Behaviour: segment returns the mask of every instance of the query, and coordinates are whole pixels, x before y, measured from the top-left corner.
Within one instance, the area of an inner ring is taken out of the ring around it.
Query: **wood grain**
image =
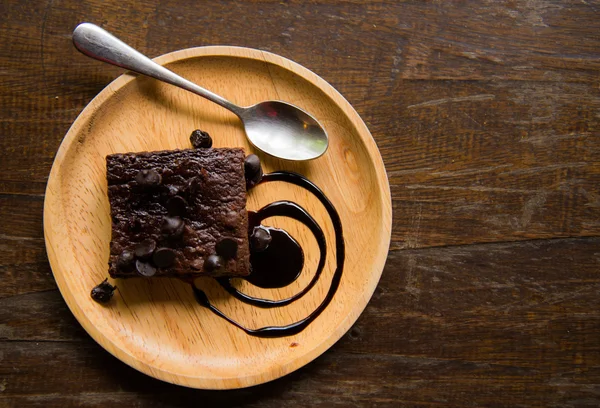
[[[264,406],[288,405],[301,406],[349,406],[380,405],[437,406],[451,400],[451,405],[496,406],[501,393],[504,401],[517,401],[523,405],[554,405],[594,406],[600,388],[596,380],[600,358],[597,346],[597,327],[600,322],[597,267],[599,238],[582,238],[491,244],[418,250],[398,250],[391,252],[382,280],[368,308],[351,331],[329,352],[301,370],[275,382],[249,389],[215,393],[187,390],[152,380],[127,367],[87,340],[67,309],[53,319],[31,307],[34,303],[58,307],[62,301],[58,293],[33,294],[11,309],[25,324],[13,327],[10,339],[16,350],[8,362],[31,361],[10,374],[5,397],[27,406],[39,406],[43,403],[97,406],[112,400],[149,406],[191,406],[201,398],[209,404]],[[45,371],[31,371],[26,368],[42,361],[61,374],[50,378]],[[585,258],[589,260],[568,277],[564,270],[573,271],[572,263]],[[47,343],[36,343],[35,331],[43,333]],[[67,389],[64,393],[52,395],[56,389]]]
[[[3,300],[0,321],[3,357],[0,363],[0,406],[104,406],[108,403],[132,406],[197,406],[199,401],[222,406],[540,406],[595,407],[600,404],[599,344],[600,332],[597,309],[599,159],[600,141],[598,129],[600,24],[598,0],[436,1],[211,1],[169,0],[138,2],[82,1],[21,2],[14,0],[0,4],[0,213],[0,296]],[[43,196],[53,158],[64,135],[84,106],[122,71],[82,57],[72,47],[69,36],[77,22],[96,22],[151,56],[200,45],[239,45],[275,52],[312,69],[340,91],[364,119],[380,149],[390,179],[393,202],[392,250],[376,294],[353,330],[319,359],[293,374],[263,386],[228,392],[198,392],[164,384],[134,371],[110,356],[86,335],[61,300],[46,262],[41,225]],[[62,370],[62,378],[39,370],[44,365]],[[434,277],[449,287],[444,292]]]

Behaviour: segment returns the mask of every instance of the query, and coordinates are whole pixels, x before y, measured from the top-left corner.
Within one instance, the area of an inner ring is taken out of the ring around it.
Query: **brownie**
[[[245,276],[249,274],[248,218],[246,208],[246,182],[244,172],[244,150],[236,148],[215,148],[117,154],[107,156],[107,182],[112,221],[112,238],[110,247],[109,272],[114,279],[137,276],[158,276],[191,278],[203,276]]]

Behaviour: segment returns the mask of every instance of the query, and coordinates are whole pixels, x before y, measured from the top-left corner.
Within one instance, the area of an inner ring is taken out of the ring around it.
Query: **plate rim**
[[[87,116],[98,109],[120,89],[136,79],[137,75],[125,72],[111,82],[89,102],[79,114],[64,136],[53,162],[45,192],[43,218],[44,237],[46,250],[53,275],[62,296],[71,312],[89,335],[103,348],[124,363],[145,374],[163,381],[192,388],[220,390],[244,388],[268,382],[284,376],[308,364],[329,349],[348,331],[365,309],[379,283],[387,258],[391,240],[392,208],[390,188],[382,157],[372,136],[363,120],[347,100],[330,84],[318,75],[294,61],[270,52],[251,48],[221,45],[188,48],[167,53],[152,59],[161,65],[202,57],[230,57],[256,60],[275,65],[297,75],[317,87],[336,103],[356,128],[374,165],[377,187],[381,194],[382,240],[371,269],[371,278],[375,280],[374,285],[362,294],[361,298],[352,308],[328,336],[314,347],[299,355],[286,365],[273,368],[247,376],[219,377],[194,376],[171,372],[151,365],[132,355],[117,345],[92,323],[69,291],[64,274],[57,272],[60,268],[54,248],[49,236],[52,222],[49,207],[61,197],[59,174],[67,154]]]

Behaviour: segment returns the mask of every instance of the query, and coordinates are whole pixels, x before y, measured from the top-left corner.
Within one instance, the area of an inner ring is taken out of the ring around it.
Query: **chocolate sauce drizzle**
[[[296,280],[302,269],[304,262],[303,250],[296,241],[285,231],[268,227],[273,240],[265,252],[255,252],[251,254],[252,273],[245,279],[254,285],[264,288],[278,288],[286,286]],[[327,250],[325,236],[321,228],[309,213],[298,204],[288,201],[278,201],[264,207],[255,213],[251,213],[249,217],[250,231],[263,220],[275,216],[285,216],[301,222],[308,227],[316,238],[320,251],[320,258],[316,273],[310,282],[303,290],[291,297],[280,300],[271,300],[252,297],[241,292],[231,285],[231,279],[226,278],[218,280],[222,287],[239,300],[252,305],[263,308],[269,308],[285,306],[302,297],[317,283],[325,264]]]
[[[318,198],[325,208],[332,221],[335,233],[336,253],[336,267],[329,290],[321,304],[310,314],[302,320],[283,326],[271,326],[254,329],[249,329],[225,315],[211,303],[204,292],[192,285],[197,302],[220,317],[252,336],[268,338],[291,336],[300,332],[319,316],[332,300],[339,286],[343,272],[345,249],[341,221],[338,213],[333,205],[320,189],[308,179],[296,173],[279,171],[264,175],[261,182],[282,181],[297,185],[309,191]],[[302,269],[304,262],[303,251],[297,242],[285,231],[267,226],[273,238],[269,247],[262,253],[256,252],[251,255],[252,272],[247,280],[259,287],[270,288],[286,286],[296,280]],[[286,299],[272,300],[253,297],[239,291],[231,283],[230,279],[225,278],[217,280],[231,295],[243,302],[259,307],[268,308],[285,306],[302,297],[316,284],[324,267],[327,250],[324,233],[312,216],[298,204],[288,201],[278,201],[264,207],[255,213],[249,213],[250,230],[264,219],[275,216],[283,216],[295,219],[308,227],[317,241],[320,251],[320,258],[316,273],[308,285],[300,292]]]

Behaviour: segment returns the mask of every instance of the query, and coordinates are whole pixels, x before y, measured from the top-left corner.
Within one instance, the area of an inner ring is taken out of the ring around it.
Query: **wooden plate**
[[[270,99],[288,101],[310,112],[324,125],[330,137],[330,147],[325,155],[311,162],[299,163],[286,162],[260,154],[266,172],[277,170],[289,170],[301,173],[318,185],[336,206],[343,224],[346,249],[345,268],[340,287],[331,304],[305,331],[291,337],[264,339],[249,336],[195,303],[190,286],[174,279],[133,279],[116,281],[118,290],[108,307],[98,304],[90,299],[90,289],[108,276],[107,265],[111,228],[105,173],[105,155],[116,152],[147,151],[190,147],[189,134],[198,127],[213,135],[214,147],[237,146],[255,152],[246,140],[240,123],[233,114],[193,94],[148,78],[125,74],[114,81],[87,106],[71,127],[58,152],[49,178],[44,209],[44,227],[47,252],[56,281],[68,306],[87,332],[109,352],[136,369],[162,380],[190,387],[209,389],[225,389],[245,387],[273,380],[305,365],[329,348],[351,327],[365,307],[379,280],[388,252],[391,230],[391,204],[389,186],[381,157],[366,126],[348,102],[324,80],[296,63],[271,53],[236,47],[204,47],[179,51],[158,57],[156,61],[242,106]],[[248,208],[252,210],[279,199],[292,200],[305,207],[324,229],[328,243],[328,258],[321,280],[305,297],[286,307],[275,309],[258,309],[231,298],[210,279],[198,279],[196,283],[206,291],[211,301],[232,317],[251,328],[292,323],[309,314],[322,300],[330,285],[336,259],[332,223],[316,198],[296,186],[274,181],[249,191]],[[289,296],[304,287],[314,273],[318,258],[318,249],[309,231],[298,222],[275,217],[267,224],[288,230],[305,248],[306,264],[300,279],[284,289],[260,289],[243,282],[242,289],[252,294],[275,298]]]

